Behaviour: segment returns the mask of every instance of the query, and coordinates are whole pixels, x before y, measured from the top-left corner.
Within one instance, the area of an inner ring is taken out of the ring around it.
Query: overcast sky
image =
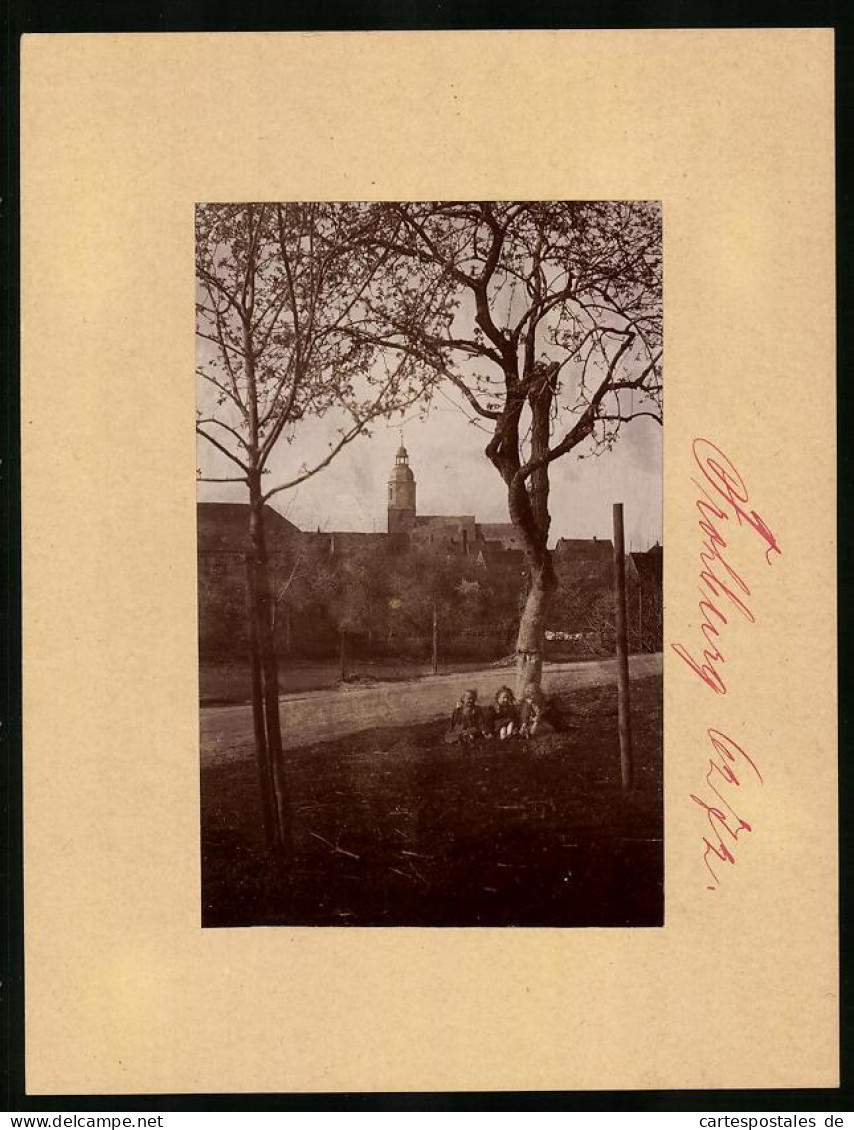
[[[614,449],[594,457],[590,440],[551,464],[551,546],[561,537],[611,538],[613,502],[623,502],[627,542],[635,549],[645,549],[662,539],[662,427],[649,417],[623,424]],[[470,514],[482,522],[509,522],[505,485],[483,452],[491,433],[474,426],[460,406],[462,398],[449,382],[441,384],[424,419],[416,411],[403,421],[403,437],[417,485],[417,507],[420,514]],[[331,464],[298,487],[275,495],[271,504],[303,530],[384,531],[387,527],[387,482],[400,440],[400,418],[376,422],[369,436],[362,435],[340,451]],[[338,428],[353,423],[345,414],[331,412],[321,419],[309,417],[297,424],[290,444],[283,436],[270,459],[266,490],[299,476],[304,467],[317,466],[338,436]],[[493,378],[492,392],[480,393],[485,401],[502,399],[503,377],[485,368],[481,357],[467,359],[459,350],[454,359],[455,370],[475,389],[485,373]],[[500,325],[513,325],[525,307],[525,294],[513,285],[499,289],[493,300],[493,313],[498,312]],[[540,320],[537,337],[540,359],[563,359],[565,354],[550,338],[550,330],[559,326],[563,312],[557,307]],[[201,437],[198,442],[198,465],[206,476],[232,475],[234,468]],[[206,501],[244,501],[247,495],[245,485],[199,483],[199,499]],[[451,335],[467,339],[476,320],[473,296],[460,293]],[[579,360],[562,372],[560,404],[567,406],[580,398],[579,378],[586,369]],[[223,417],[210,384],[200,381],[198,388],[200,414]],[[197,335],[198,364],[203,368],[217,361],[216,346]],[[574,417],[566,413],[558,417],[552,443],[570,427]],[[371,400],[376,392],[368,385],[357,394]],[[378,358],[375,375],[385,373]],[[196,291],[204,303],[204,291]]]
[[[626,538],[633,549],[645,549],[662,538],[662,427],[650,419],[639,419],[624,426],[615,449],[602,455],[579,460],[575,451],[553,463],[551,474],[551,545],[560,537],[612,537],[612,503],[624,502]],[[472,514],[481,522],[509,521],[503,482],[483,452],[489,437],[474,427],[451,401],[439,396],[426,420],[411,419],[403,424],[403,436],[417,484],[418,513],[426,514]],[[399,424],[379,421],[370,437],[360,437],[344,448],[329,466],[295,489],[276,495],[270,503],[303,530],[380,531],[386,530],[387,481],[399,442]],[[321,459],[334,433],[334,421],[329,419],[302,421],[293,445],[281,444],[272,459],[267,488],[296,476],[303,464],[312,465]],[[198,498],[203,501],[245,501],[247,489],[240,485],[199,483]],[[227,470],[223,459],[201,438],[198,445],[199,464],[204,474],[221,474]]]

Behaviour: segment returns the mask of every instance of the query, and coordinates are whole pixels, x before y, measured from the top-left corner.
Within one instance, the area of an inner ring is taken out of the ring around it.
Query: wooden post
[[[632,786],[632,753],[627,634],[627,622],[623,512],[623,503],[614,503],[613,510],[614,544],[613,549],[617,674],[618,706],[618,722],[621,763],[621,777],[623,790]]]
[[[434,600],[432,611],[432,654],[431,671],[434,676],[438,673],[438,621],[436,604]]]

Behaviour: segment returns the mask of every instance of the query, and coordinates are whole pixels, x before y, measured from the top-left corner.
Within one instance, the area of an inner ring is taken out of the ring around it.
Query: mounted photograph
[[[195,215],[197,506],[202,926],[656,927],[664,924],[662,620],[663,616],[662,453],[662,213],[658,201],[298,202],[199,203]]]

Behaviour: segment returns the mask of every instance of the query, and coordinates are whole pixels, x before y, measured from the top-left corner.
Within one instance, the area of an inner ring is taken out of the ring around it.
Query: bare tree
[[[380,340],[389,328],[372,311],[381,310],[388,293],[402,284],[394,256],[373,238],[378,220],[367,206],[311,204],[202,204],[196,210],[197,353],[199,390],[196,425],[198,436],[216,452],[223,471],[199,476],[207,481],[245,483],[249,504],[247,570],[254,727],[266,826],[272,843],[281,848],[289,837],[287,789],[278,706],[278,665],[274,636],[274,602],[269,575],[264,510],[271,498],[315,475],[376,419],[420,401],[430,390],[422,361],[410,350],[380,353],[371,339]],[[298,445],[298,424],[309,416],[327,416],[330,426],[328,449],[311,463],[303,462],[285,481],[269,482],[270,457],[281,443]],[[444,299],[433,284],[408,297],[435,321]],[[345,331],[352,320],[366,331],[360,340]]]
[[[370,324],[352,326],[353,339],[416,355],[456,389],[463,411],[490,436],[484,451],[504,481],[510,518],[523,542],[529,565],[529,586],[517,639],[517,685],[520,693],[540,683],[546,614],[556,582],[548,546],[550,464],[573,452],[579,459],[611,448],[625,422],[646,416],[661,422],[661,226],[659,205],[650,202],[538,203],[467,202],[377,205],[376,246],[411,264],[411,277],[426,280],[436,291],[453,290],[453,317],[444,306],[413,321],[395,295],[387,295],[381,314],[389,329],[380,344]]]

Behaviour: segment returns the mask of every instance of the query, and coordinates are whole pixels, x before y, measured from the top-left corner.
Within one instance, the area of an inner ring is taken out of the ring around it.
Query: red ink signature
[[[749,767],[762,785],[763,778],[756,764],[740,745],[720,731],[710,727],[707,732],[716,755],[709,758],[709,768],[705,778],[708,787],[719,803],[710,803],[694,794],[690,798],[705,811],[712,839],[707,835],[703,837],[704,850],[703,861],[714,883],[707,884],[707,889],[716,890],[721,883],[712,860],[732,865],[737,862],[732,850],[742,833],[752,831],[751,823],[739,815],[719,787],[740,787],[742,782],[733,766],[741,758]],[[728,837],[729,843],[724,839],[724,835]]]
[[[746,525],[766,543],[765,560],[770,566],[772,553],[781,554],[774,534],[754,509],[748,509],[749,495],[743,478],[725,454],[711,441],[697,437],[692,446],[695,460],[707,485],[692,479],[703,496],[695,502],[700,515],[699,528],[704,537],[700,554],[701,570],[699,574],[701,599],[698,604],[702,618],[700,629],[705,644],[698,660],[680,643],[671,643],[671,647],[697,676],[716,694],[726,694],[726,686],[717,665],[724,664],[725,658],[719,644],[721,628],[729,622],[724,609],[732,613],[733,608],[753,624],[755,618],[746,600],[751,594],[750,587],[723,554],[730,544],[721,532],[720,525],[735,518],[739,527]]]

